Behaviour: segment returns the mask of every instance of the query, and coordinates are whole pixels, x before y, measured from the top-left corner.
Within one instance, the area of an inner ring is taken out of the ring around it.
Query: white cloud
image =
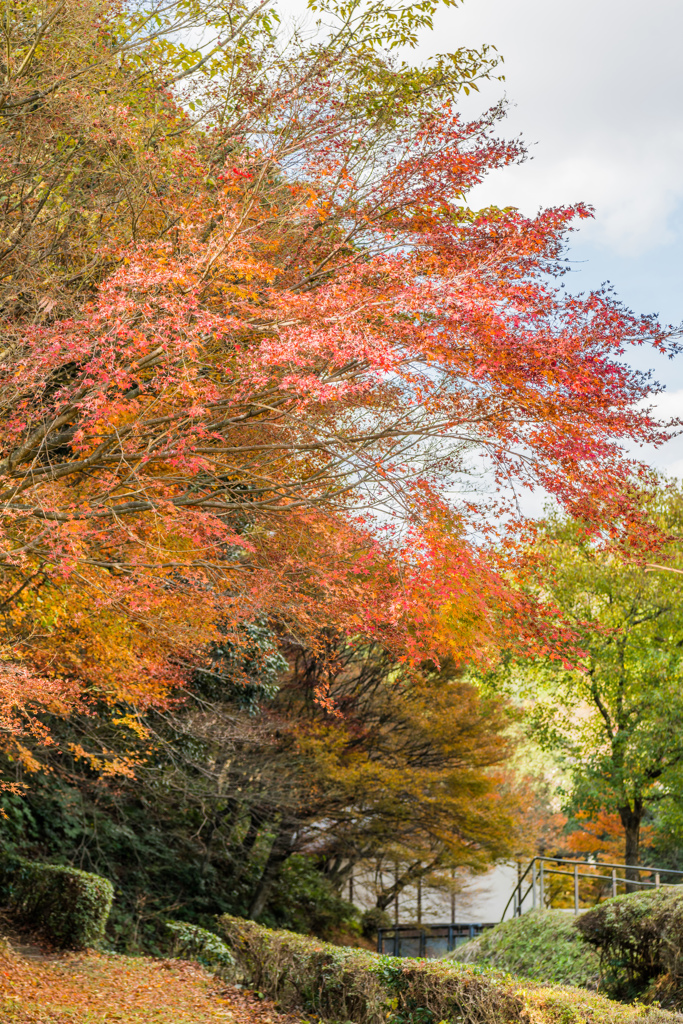
[[[634,450],[633,454],[638,458],[674,477],[683,478],[683,436],[674,436],[670,441],[658,448],[651,446]],[[676,417],[683,418],[683,389],[664,392],[655,396],[645,404],[650,405],[659,417],[666,420]]]
[[[582,229],[582,238],[630,257],[675,240],[670,218],[683,199],[683,109],[679,101],[683,90],[683,66],[679,52],[683,21],[683,6],[676,0],[651,0],[647,5],[631,0],[575,0],[570,4],[556,0],[469,0],[462,8],[443,11],[437,16],[437,32],[425,38],[418,56],[484,42],[494,43],[505,57],[506,84],[485,85],[481,97],[466,104],[472,111],[506,93],[513,105],[504,128],[506,134],[522,133],[531,146],[533,159],[524,166],[496,173],[480,192],[482,201],[514,204],[531,213],[543,204],[584,201],[596,206],[596,222]]]

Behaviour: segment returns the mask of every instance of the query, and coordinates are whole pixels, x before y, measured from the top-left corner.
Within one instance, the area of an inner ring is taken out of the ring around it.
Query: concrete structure
[[[398,924],[423,923],[421,924],[456,922],[496,922],[500,920],[506,904],[518,880],[518,867],[515,863],[498,865],[485,874],[477,875],[463,871],[458,872],[454,881],[455,893],[450,893],[423,886],[421,893],[416,886],[407,887],[400,895],[398,902]],[[375,905],[375,887],[373,875],[370,871],[357,870],[347,895],[359,908],[368,909]],[[396,907],[392,904],[387,910],[395,923],[396,919]]]

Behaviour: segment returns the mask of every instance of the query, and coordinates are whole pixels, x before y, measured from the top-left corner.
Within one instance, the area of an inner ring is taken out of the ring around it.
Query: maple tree
[[[139,708],[164,704],[196,664],[198,649],[262,615],[313,638],[324,620],[348,635],[366,633],[414,661],[475,637],[481,653],[491,646],[511,590],[468,534],[515,512],[508,486],[542,486],[575,515],[628,517],[633,468],[619,445],[663,440],[662,427],[638,404],[652,385],[621,359],[629,344],[667,344],[656,322],[629,314],[606,292],[572,297],[556,285],[564,235],[584,207],[552,209],[528,219],[515,210],[469,210],[464,197],[487,172],[521,157],[521,145],[495,139],[496,110],[469,124],[454,109],[457,92],[493,70],[487,54],[464,50],[416,70],[385,53],[430,23],[434,5],[319,4],[331,30],[278,48],[265,8],[180,2],[134,8],[62,3],[51,9],[16,3],[6,75],[2,159],[7,181],[0,468],[3,727],[11,733],[43,730],[30,701],[66,709],[84,692]],[[218,44],[194,50],[178,43],[179,29],[210,25]],[[449,640],[440,609],[465,609],[465,632]],[[469,484],[480,455],[493,488]]]

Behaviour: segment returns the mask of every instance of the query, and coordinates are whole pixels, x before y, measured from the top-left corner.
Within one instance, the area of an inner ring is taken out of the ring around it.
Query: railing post
[[[517,916],[522,917],[522,866],[521,861],[517,860]]]
[[[532,908],[536,909],[537,904],[536,895],[536,862],[534,857],[531,864],[531,877],[532,899]]]
[[[660,886],[660,873],[656,871],[655,876],[655,887],[658,889]]]
[[[542,910],[545,904],[544,903],[544,861],[542,857],[540,860],[540,875],[539,884],[540,906]]]
[[[617,879],[616,868],[613,868],[611,873],[612,875],[612,896],[615,897],[617,896]]]
[[[578,864],[574,864],[574,912],[576,916],[579,911],[579,885]]]

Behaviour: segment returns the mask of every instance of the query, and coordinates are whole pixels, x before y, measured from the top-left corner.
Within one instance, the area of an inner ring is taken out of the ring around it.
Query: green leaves
[[[643,561],[652,557],[649,548],[616,549],[581,524],[555,517],[545,523],[537,548],[545,566],[539,576],[538,589],[571,634],[573,651],[514,667],[508,672],[508,685],[527,702],[529,727],[535,741],[556,759],[572,780],[572,805],[594,812],[602,808],[641,818],[645,808],[678,786],[683,756],[683,577],[675,573],[643,572]],[[679,530],[683,493],[672,485],[643,500],[653,528],[661,531],[657,559],[676,566],[681,558],[676,544],[665,539]]]

